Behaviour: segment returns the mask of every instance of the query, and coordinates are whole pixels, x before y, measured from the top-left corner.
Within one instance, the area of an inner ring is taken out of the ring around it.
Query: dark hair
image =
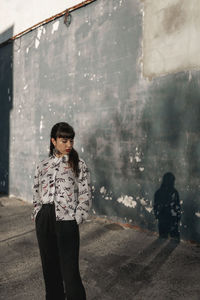
[[[50,147],[49,156],[53,156],[54,152],[54,148],[55,148],[51,140],[53,137],[56,141],[57,138],[61,138],[74,139],[75,135],[74,128],[67,123],[65,122],[61,122],[54,125],[51,130],[50,139]],[[69,155],[69,163],[71,166],[76,176],[80,175],[79,174],[79,165],[78,167],[79,160],[79,156],[77,152],[73,147]]]

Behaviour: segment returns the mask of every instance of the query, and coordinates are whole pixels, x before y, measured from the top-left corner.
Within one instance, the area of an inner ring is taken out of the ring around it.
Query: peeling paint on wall
[[[127,207],[134,208],[137,206],[137,202],[134,200],[132,196],[130,196],[124,195],[126,196],[122,196],[117,199],[117,202],[120,203],[121,203]]]
[[[56,32],[58,30],[59,26],[59,21],[56,21],[54,24],[53,22],[52,29],[51,33],[54,34],[54,32]]]

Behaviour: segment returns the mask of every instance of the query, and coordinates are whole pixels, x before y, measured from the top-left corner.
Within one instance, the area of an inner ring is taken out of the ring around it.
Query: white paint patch
[[[52,28],[52,32],[50,33],[54,34],[54,32],[56,32],[58,30],[59,26],[59,21],[57,21],[53,24]]]
[[[119,203],[122,203],[123,204],[127,207],[135,208],[137,206],[137,202],[134,200],[132,196],[130,196],[124,195],[126,196],[122,196],[117,199],[118,204]]]
[[[21,111],[22,107],[23,106],[19,105],[18,112],[19,114]]]
[[[24,88],[24,90],[26,90],[28,86],[29,85],[25,85]]]
[[[43,34],[47,33],[46,32],[46,30],[43,26]]]
[[[130,163],[133,163],[133,156],[131,154],[129,157]]]
[[[96,74],[95,74],[91,75],[90,81],[91,79],[91,81],[95,80],[96,76]]]
[[[106,195],[105,200],[112,200],[112,198],[107,196]]]
[[[37,38],[35,41],[35,48],[37,49],[39,46],[40,42]]]
[[[136,162],[141,162],[141,158],[136,154],[135,157]]]
[[[9,198],[16,198],[16,195],[11,194],[10,193]]]
[[[38,28],[37,33],[37,37],[39,41],[40,39],[42,34],[43,28],[42,26]]]
[[[139,169],[142,173],[144,171],[144,167],[139,167]]]
[[[82,146],[81,150],[82,154],[84,152],[84,148]]]
[[[26,49],[26,53],[28,54],[29,50],[28,46]]]
[[[35,42],[35,48],[37,49],[39,47],[41,35],[42,35],[43,27],[42,26],[38,28],[37,32],[37,36]]]
[[[39,131],[40,129],[40,135],[41,133],[43,128],[44,128],[43,124],[43,120],[40,120],[40,127]]]
[[[151,207],[145,207],[145,208],[150,214],[152,212],[153,208]]]
[[[106,194],[106,190],[104,186],[100,188],[100,193],[102,194]]]
[[[147,204],[145,200],[143,199],[145,198],[141,198],[140,201],[141,205],[146,206]]]
[[[195,215],[200,218],[200,212],[196,212]]]
[[[135,159],[137,163],[140,162],[141,162],[141,153],[139,152],[137,146],[136,149]]]
[[[78,51],[78,56],[81,56],[81,51]]]

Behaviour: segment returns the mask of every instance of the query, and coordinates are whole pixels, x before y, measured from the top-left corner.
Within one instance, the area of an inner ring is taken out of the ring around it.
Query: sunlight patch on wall
[[[144,19],[143,36],[143,73],[145,77],[151,77],[188,70],[196,69],[200,69],[200,45],[199,41],[200,23],[200,9],[199,0],[165,0],[167,1],[159,0],[144,0],[144,8],[143,15]]]

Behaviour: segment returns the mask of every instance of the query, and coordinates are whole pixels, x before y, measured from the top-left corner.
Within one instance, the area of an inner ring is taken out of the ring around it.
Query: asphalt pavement
[[[173,240],[162,240],[158,238],[157,234],[142,230],[128,227],[122,224],[103,218],[93,216],[80,226],[81,243],[80,254],[80,266],[81,274],[87,293],[87,300],[144,300],[148,299],[169,300],[177,299],[200,300],[200,245],[183,241],[179,243]],[[0,300],[45,300],[43,277],[39,253],[35,232],[34,223],[30,217],[33,205],[16,198],[0,197]]]

